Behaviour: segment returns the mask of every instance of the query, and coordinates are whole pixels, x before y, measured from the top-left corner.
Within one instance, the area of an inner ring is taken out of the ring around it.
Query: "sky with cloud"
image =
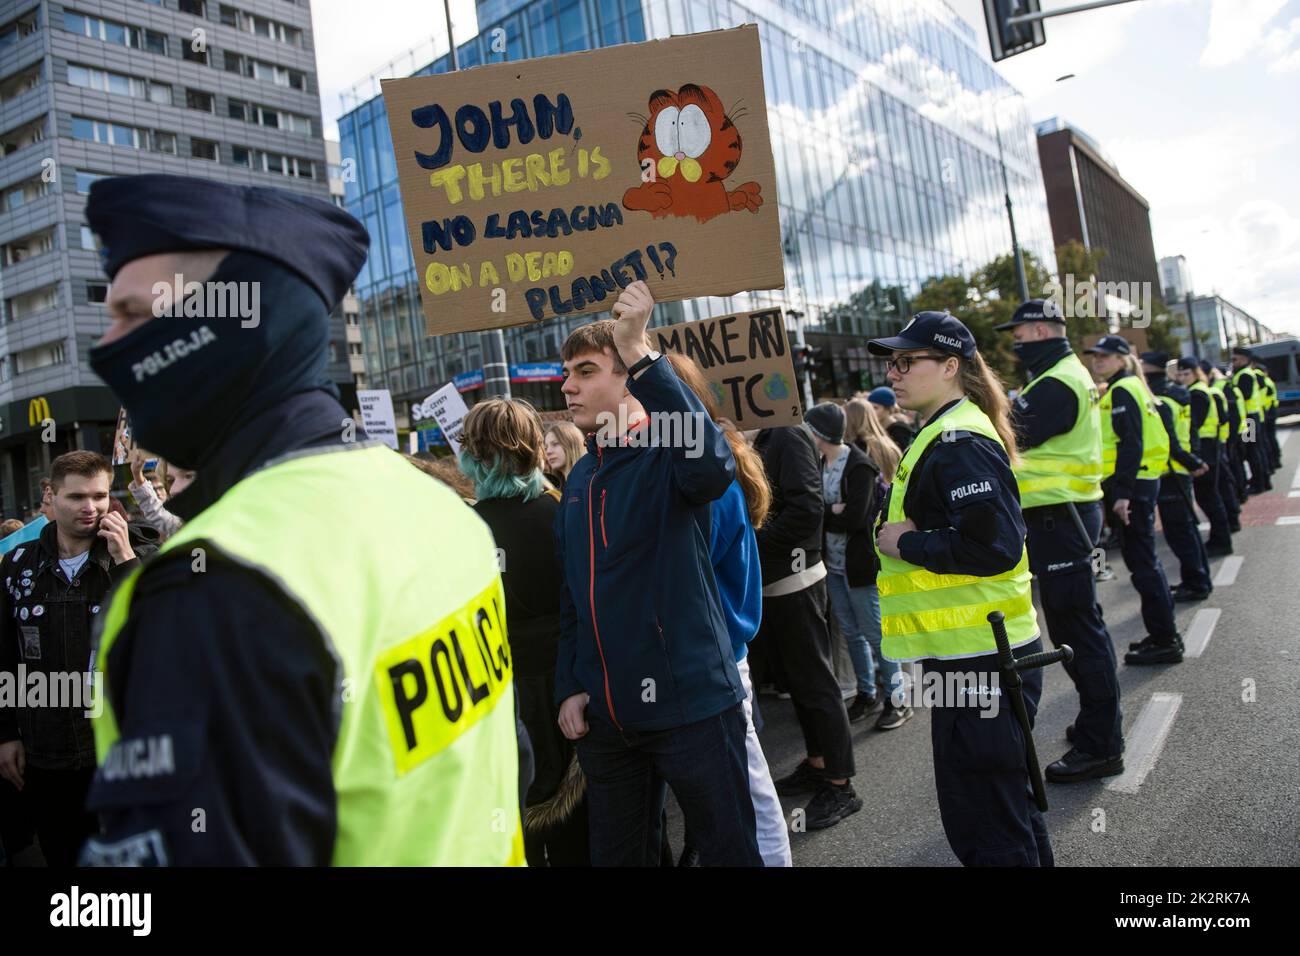
[[[1137,0],[1116,6],[1047,20],[1045,46],[1002,62],[996,68],[1026,95],[1035,120],[1059,116],[1096,140],[1123,175],[1149,202],[1157,256],[1186,255],[1196,293],[1217,292],[1277,331],[1300,335],[1300,111],[1300,0]],[[987,43],[981,0],[948,0],[975,27],[982,43]],[[1074,5],[1078,0],[1043,0],[1044,11]],[[1056,78],[1073,73],[1074,78],[1059,83]]]
[[[1217,292],[1276,330],[1300,335],[1300,26],[1300,0],[1134,0],[1130,3],[1047,20],[1047,45],[998,64],[999,71],[1026,95],[1034,120],[1060,116],[1098,142],[1123,175],[1149,202],[1157,256],[1186,255],[1197,293]],[[334,124],[341,111],[340,94],[368,75],[396,75],[386,67],[394,58],[425,42],[441,53],[447,46],[439,0],[366,0],[365,21],[382,29],[358,28],[358,6],[350,0],[314,0],[313,15],[326,133],[337,136]],[[474,0],[451,0],[456,38],[462,41],[477,32]],[[988,50],[981,0],[947,0],[972,25],[982,49]],[[1074,5],[1079,0],[1042,0],[1046,11]]]

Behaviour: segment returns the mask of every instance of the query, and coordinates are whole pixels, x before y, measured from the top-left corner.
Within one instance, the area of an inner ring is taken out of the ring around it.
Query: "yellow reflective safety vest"
[[[1026,385],[1021,394],[1027,394],[1042,380],[1053,378],[1065,385],[1075,397],[1077,408],[1076,420],[1070,431],[1054,436],[1039,446],[1022,452],[1020,463],[1014,468],[1024,509],[1068,502],[1089,502],[1101,499],[1102,447],[1098,389],[1077,355],[1072,352]]]
[[[1100,407],[1102,430],[1102,445],[1103,479],[1115,474],[1118,440],[1113,429],[1111,414],[1117,390],[1125,392],[1128,400],[1135,402],[1141,410],[1143,449],[1137,478],[1158,478],[1167,471],[1169,456],[1169,438],[1154,402],[1140,382],[1132,375],[1126,375],[1112,383],[1101,400]]]
[[[1242,378],[1249,377],[1253,384],[1252,394],[1245,398],[1245,405],[1248,416],[1262,416],[1264,405],[1262,384],[1259,377],[1254,370],[1248,367],[1243,367],[1234,373],[1231,380],[1233,385],[1241,389],[1244,398],[1245,389],[1241,387]]]
[[[93,723],[98,762],[102,765],[120,736],[111,700],[110,652],[129,615],[138,578],[157,562],[191,560],[196,548],[262,574],[318,627],[320,639],[340,666],[338,729],[332,757],[337,823],[332,865],[525,865],[518,793],[518,761],[511,660],[505,625],[505,605],[494,542],[487,526],[448,489],[427,477],[385,446],[365,443],[346,449],[306,450],[271,463],[245,477],[166,542],[150,565],[130,575],[113,594],[96,654],[104,675],[104,711]],[[439,540],[455,551],[442,561],[437,555]],[[346,513],[365,517],[342,526],[338,519]]]
[[[1274,409],[1278,404],[1276,384],[1268,373],[1257,369],[1255,372],[1257,380],[1263,384],[1262,409],[1265,413]]]
[[[993,653],[997,650],[987,615],[996,609],[1003,612],[1010,645],[1016,647],[1031,642],[1040,634],[1031,595],[1031,579],[1026,550],[1023,546],[1020,558],[1014,569],[987,577],[962,574],[940,574],[879,552],[881,567],[877,580],[881,608],[884,657],[894,661],[965,658]],[[925,426],[912,443],[899,466],[890,490],[886,522],[905,521],[904,507],[910,474],[928,447],[946,430],[971,432],[989,438],[1005,448],[987,415],[968,398]]]
[[[1233,380],[1226,377],[1216,380],[1215,386],[1223,392],[1227,401],[1232,402],[1236,407],[1238,423],[1237,429],[1238,435],[1245,434],[1248,414],[1244,397],[1240,389]]]
[[[1228,408],[1229,397],[1220,387],[1210,387],[1210,394],[1216,405],[1216,414],[1218,419],[1217,440],[1222,444],[1228,440],[1230,428],[1230,418]]]
[[[1211,391],[1207,384],[1198,380],[1189,386],[1189,392],[1199,392],[1204,394],[1208,404],[1206,416],[1197,432],[1198,438],[1219,440],[1221,426],[1217,398]]]
[[[1165,404],[1170,410],[1175,429],[1175,436],[1179,446],[1185,451],[1190,451],[1191,420],[1190,403],[1181,403],[1168,395],[1156,395],[1157,400]],[[1167,460],[1167,465],[1164,473],[1174,472],[1180,474],[1189,474],[1189,470],[1175,460],[1171,453]]]

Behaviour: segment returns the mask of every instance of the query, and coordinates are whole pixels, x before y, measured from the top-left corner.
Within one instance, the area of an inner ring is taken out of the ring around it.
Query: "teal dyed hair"
[[[545,478],[540,468],[534,469],[530,474],[522,476],[508,472],[498,456],[490,467],[475,458],[465,448],[459,456],[459,466],[462,472],[474,482],[477,500],[501,499],[520,497],[526,502],[538,497],[545,491]]]

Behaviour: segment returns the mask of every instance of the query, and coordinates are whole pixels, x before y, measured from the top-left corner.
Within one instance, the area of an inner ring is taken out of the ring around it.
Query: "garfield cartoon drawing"
[[[631,114],[643,123],[637,149],[638,162],[648,180],[625,192],[621,204],[628,210],[649,212],[654,218],[693,216],[702,223],[729,211],[749,210],[756,213],[763,202],[759,184],[750,181],[728,191],[724,181],[734,173],[742,157],[743,143],[734,121],[744,114],[742,110],[728,114],[716,93],[708,87],[686,83],[675,93],[658,89],[648,97],[649,117]]]

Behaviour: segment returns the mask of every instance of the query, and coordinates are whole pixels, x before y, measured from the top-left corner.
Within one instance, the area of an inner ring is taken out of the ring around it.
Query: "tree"
[[[991,261],[968,278],[960,275],[933,277],[924,282],[920,292],[912,300],[912,311],[947,311],[962,321],[971,331],[986,362],[1008,383],[1018,382],[1023,378],[1012,348],[1013,337],[1008,333],[995,331],[996,326],[1010,320],[1019,304],[1018,285],[1013,254],[1007,254]],[[1032,253],[1024,252],[1024,260],[1027,280],[1031,294],[1044,287],[1051,278],[1050,274]]]
[[[1055,248],[1059,275],[1063,312],[1067,318],[1067,336],[1076,352],[1082,350],[1085,339],[1109,332],[1108,320],[1102,316],[1095,284],[1100,276],[1100,264],[1107,254],[1103,249],[1088,249],[1078,240],[1071,240]]]

